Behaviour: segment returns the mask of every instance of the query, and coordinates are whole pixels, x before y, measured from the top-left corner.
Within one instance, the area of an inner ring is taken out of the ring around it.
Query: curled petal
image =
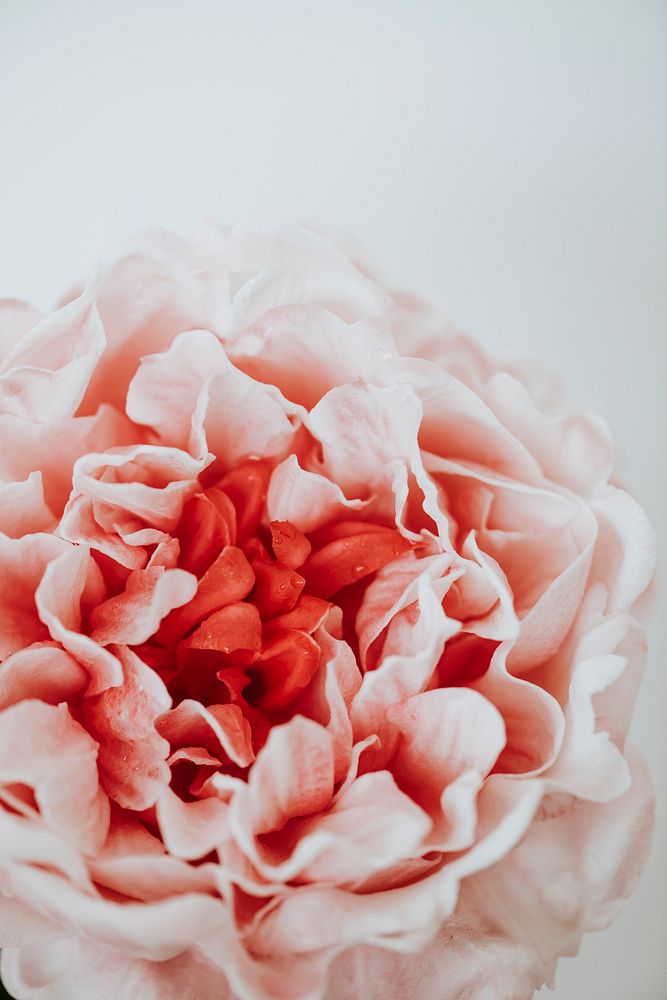
[[[170,707],[171,700],[159,677],[129,649],[118,647],[118,655],[123,671],[123,683],[86,700],[82,709],[88,730],[94,734],[100,744],[99,767],[104,786],[111,798],[124,808],[141,810],[153,805],[159,796],[163,787],[169,783],[169,769],[165,761],[169,753],[169,744],[158,732],[155,726],[156,719]]]
[[[109,826],[109,802],[99,787],[97,771],[97,744],[71,716],[65,704],[56,707],[34,700],[27,700],[1,711],[0,716],[0,783],[22,783],[33,789],[38,809],[46,825],[86,853],[94,853],[104,841]]]
[[[180,569],[159,569],[137,570],[130,576],[124,592],[96,606],[90,616],[91,638],[100,644],[121,643],[135,646],[144,642],[158,629],[161,622],[172,610],[188,603],[196,594],[197,582],[195,576]]]
[[[86,549],[67,546],[66,550],[48,565],[35,594],[35,601],[40,618],[48,628],[51,637],[58,642],[90,672],[90,682],[87,693],[95,696],[108,688],[121,685],[123,675],[120,661],[110,652],[104,649],[81,631],[81,602],[87,587],[99,587],[99,572]]]
[[[18,538],[24,535],[45,531],[53,527],[55,522],[53,514],[45,502],[44,496],[42,475],[40,471],[33,471],[25,480],[9,483],[0,483],[0,532],[10,537]]]
[[[399,727],[401,739],[390,767],[401,787],[434,818],[436,826],[429,840],[430,849],[453,851],[461,850],[473,842],[476,820],[476,797],[505,744],[505,729],[502,717],[494,706],[472,690],[452,688],[424,692],[391,709],[388,716]]]
[[[54,424],[74,416],[84,396],[88,383],[105,347],[106,339],[104,329],[96,306],[88,296],[82,296],[45,319],[19,340],[4,362],[3,371],[0,375],[0,412],[13,414],[35,423]]]

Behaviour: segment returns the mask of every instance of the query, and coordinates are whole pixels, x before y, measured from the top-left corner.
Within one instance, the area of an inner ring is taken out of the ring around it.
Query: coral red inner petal
[[[255,584],[255,575],[244,553],[236,546],[226,546],[201,579],[195,596],[188,604],[171,612],[163,621],[156,635],[156,641],[165,645],[176,641],[201,622],[209,615],[225,606],[241,600],[249,594]]]
[[[180,545],[179,565],[198,576],[202,575],[215,559],[223,547],[230,543],[229,532],[220,512],[205,494],[197,494],[186,503],[176,534]]]
[[[290,704],[308,685],[316,672],[319,663],[320,649],[310,636],[297,630],[287,629],[279,632],[267,643],[260,657],[249,670],[253,680],[254,692],[254,703],[263,711],[274,711]]]
[[[209,617],[186,639],[181,644],[181,649],[212,650],[227,654],[240,650],[260,651],[262,644],[262,624],[259,612],[253,604],[238,601],[215,612]]]
[[[303,594],[294,608],[286,614],[273,618],[270,623],[270,627],[280,627],[288,629],[296,629],[311,634],[323,621],[331,607],[331,603],[318,597],[308,594]]]
[[[305,585],[305,581],[302,576],[292,569],[272,563],[266,563],[256,559],[252,565],[256,581],[253,599],[263,618],[270,618],[290,612],[294,607]]]
[[[308,557],[311,551],[311,544],[302,532],[288,521],[271,521],[270,528],[273,552],[277,560],[284,565],[293,569],[298,569]]]
[[[237,521],[237,544],[244,542],[258,531],[264,507],[271,471],[271,463],[258,459],[251,459],[235,467],[215,485],[226,494],[233,504],[236,511]]]
[[[323,598],[331,597],[339,590],[378,570],[408,549],[411,544],[397,532],[391,529],[373,526],[372,530],[367,530],[335,539],[309,557],[302,569],[307,582],[308,591]]]

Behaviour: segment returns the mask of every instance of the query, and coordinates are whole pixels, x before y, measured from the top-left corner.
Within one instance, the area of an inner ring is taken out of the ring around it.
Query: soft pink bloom
[[[334,247],[295,225],[206,230],[195,241],[156,231],[143,236],[71,300],[45,319],[21,302],[0,303],[0,928],[3,980],[19,1000],[179,999],[350,1000],[357,997],[522,1000],[553,977],[557,956],[576,952],[583,931],[609,923],[642,869],[651,830],[651,789],[642,762],[624,747],[644,652],[642,633],[630,610],[653,573],[653,535],[637,502],[610,481],[614,450],[605,424],[595,416],[554,411],[544,377],[497,364],[415,299],[386,291]]]

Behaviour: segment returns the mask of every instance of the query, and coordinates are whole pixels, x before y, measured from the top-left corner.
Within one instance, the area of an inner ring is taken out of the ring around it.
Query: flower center
[[[193,599],[164,618],[157,632],[136,652],[160,674],[176,704],[191,698],[210,708],[232,704],[238,706],[250,727],[255,753],[263,745],[271,725],[286,719],[296,711],[295,703],[313,679],[319,665],[320,649],[313,636],[334,603],[345,605],[358,583],[363,590],[367,578],[411,546],[394,528],[366,521],[337,521],[306,535],[288,521],[268,521],[265,506],[272,465],[264,460],[250,459],[187,501],[175,533],[179,543],[178,566],[198,576],[198,588]]]

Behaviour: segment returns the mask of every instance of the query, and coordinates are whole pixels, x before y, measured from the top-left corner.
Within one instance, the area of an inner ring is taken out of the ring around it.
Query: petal
[[[35,600],[35,593],[49,563],[68,551],[67,543],[51,535],[37,534],[18,539],[11,539],[0,535],[0,573],[2,577],[3,597],[0,603],[0,659],[33,643],[49,639],[49,634],[45,625],[38,616]]]
[[[88,388],[80,412],[91,413],[104,401],[123,409],[129,384],[137,371],[141,357],[167,349],[176,336],[184,331],[204,329],[215,331],[218,327],[221,308],[228,300],[228,283],[221,252],[224,248],[219,235],[214,239],[191,239],[178,237],[165,231],[155,230],[138,236],[122,257],[108,265],[91,284],[90,291],[95,300],[107,334],[107,347]]]
[[[0,895],[0,941],[3,950],[29,945],[42,946],[69,936],[66,928],[32,910],[17,900]]]
[[[476,692],[465,688],[431,690],[415,696],[389,711],[389,717],[398,727],[402,737],[390,767],[401,789],[432,816],[437,826],[429,840],[429,849],[457,851],[469,846],[473,841],[476,823],[476,797],[505,744],[505,729],[502,717],[496,708]]]
[[[73,418],[55,426],[34,423],[9,415],[0,416],[0,438],[12,444],[0,450],[0,480],[4,482],[16,482],[24,480],[32,471],[41,471],[45,500],[50,510],[60,516],[72,489],[72,471],[75,460],[84,454],[101,451],[120,443],[131,444],[137,440],[137,429],[119,413],[108,407],[102,407],[95,416]]]
[[[625,794],[606,804],[597,804],[548,798],[522,843],[500,863],[464,882],[462,901],[472,926],[491,926],[504,944],[521,952],[528,949],[535,954],[539,972],[534,988],[546,982],[552,985],[557,956],[576,954],[583,930],[600,929],[615,919],[624,898],[632,892],[644,865],[650,842],[653,819],[653,804],[649,778],[644,763],[635,755],[632,759],[632,784]]]
[[[198,489],[197,477],[205,465],[205,460],[197,460],[179,449],[148,445],[139,445],[114,452],[87,454],[76,461],[73,474],[74,497],[79,494],[101,502],[142,519],[147,525],[171,532],[180,519],[184,504]],[[120,514],[116,514],[116,519],[121,520]]]
[[[58,642],[90,672],[90,682],[87,694],[94,695],[122,682],[122,669],[117,658],[80,631],[81,625],[81,601],[85,591],[100,576],[98,568],[85,548],[68,545],[65,551],[47,566],[35,594],[35,601],[41,621],[47,626],[51,638]]]
[[[240,767],[247,767],[254,759],[250,728],[239,707],[233,704],[210,706],[206,708],[198,702],[190,699],[184,699],[181,703],[158,720],[158,730],[170,744],[172,748],[188,746],[202,746],[216,754],[222,750],[226,756]]]
[[[42,318],[42,314],[34,307],[28,303],[17,299],[0,299],[0,366],[4,364],[5,357],[12,352],[21,339],[35,327]]]
[[[419,580],[417,602],[411,606],[411,615],[403,633],[399,652],[385,657],[377,669],[366,671],[359,691],[353,697],[350,712],[356,740],[371,734],[379,735],[382,742],[382,758],[386,760],[396,740],[396,731],[387,718],[387,709],[426,689],[442,654],[446,641],[460,629],[459,623],[447,619],[442,608],[441,599],[435,592],[433,582],[424,573]]]
[[[24,535],[49,530],[54,526],[55,518],[45,502],[41,471],[33,471],[25,480],[9,483],[0,483],[0,532],[10,537],[18,538]]]
[[[431,556],[420,559],[411,551],[396,559],[379,571],[366,588],[355,625],[359,640],[360,657],[362,665],[366,666],[368,652],[372,644],[387,627],[398,612],[416,600],[421,575],[427,572],[429,579],[434,580],[442,576],[451,563],[451,557],[447,554]]]
[[[360,499],[348,500],[337,483],[333,482],[321,475],[301,469],[296,455],[290,455],[277,465],[272,474],[267,497],[267,513],[270,521],[287,521],[303,532],[310,532],[329,522],[346,516],[347,512],[361,510],[368,504]]]
[[[82,296],[62,308],[41,322],[20,340],[5,359],[4,373],[0,375],[0,411],[18,416],[37,423],[54,424],[74,416],[82,400],[92,374],[104,349],[106,339],[103,326],[95,304],[86,296]]]
[[[606,423],[598,417],[587,413],[569,415],[559,418],[551,418],[539,412],[522,383],[504,371],[493,376],[488,384],[485,396],[486,401],[508,430],[526,446],[539,463],[546,478],[569,487],[583,496],[590,496],[597,486],[607,481],[614,463],[613,441]]]
[[[12,654],[4,661],[0,670],[0,708],[6,708],[23,700],[35,698],[52,705],[80,697],[89,685],[89,674],[75,658],[54,643],[37,643]]]
[[[592,508],[598,520],[599,531],[591,577],[596,580],[601,580],[609,590],[609,611],[629,609],[648,586],[654,573],[657,545],[655,535],[647,518],[640,506],[631,496],[622,490],[612,488],[592,500]]]
[[[348,324],[333,313],[316,306],[299,304],[282,306],[270,309],[235,339],[231,346],[235,364],[259,381],[274,384],[290,399],[310,409],[333,387],[353,382],[360,378],[374,382],[387,356],[396,356],[397,352],[390,335],[381,325],[363,320]]]
[[[303,863],[297,855],[314,855],[300,871],[300,878],[308,882],[341,885],[350,884],[387,869],[402,859],[419,856],[425,849],[425,842],[432,825],[428,815],[407,795],[400,790],[389,771],[378,771],[361,775],[339,796],[329,810],[301,827],[299,844],[293,860],[292,870],[296,874]],[[283,877],[295,877],[291,872],[282,872]]]
[[[281,829],[290,818],[321,812],[330,803],[333,792],[333,753],[331,736],[323,727],[301,716],[295,716],[286,724],[273,727],[266,744],[260,752],[250,773],[247,790],[239,801],[242,805],[240,809],[235,802],[235,811],[244,826],[255,835]]]
[[[309,414],[305,422],[310,432],[322,445],[322,461],[320,470],[336,482],[347,496],[363,498],[375,495],[374,506],[383,516],[395,518],[397,524],[403,524],[408,497],[407,476],[411,473],[421,495],[419,503],[444,540],[448,537],[448,524],[440,507],[437,489],[423,467],[418,440],[423,413],[422,404],[411,386],[403,384],[380,388],[355,383],[330,390]]]
[[[227,235],[230,268],[244,281],[232,297],[232,306],[225,322],[225,333],[232,343],[238,335],[254,323],[269,309],[294,303],[311,303],[329,310],[348,322],[360,318],[386,315],[390,302],[386,292],[357,268],[345,253],[316,233],[292,223],[253,222],[234,226]]]
[[[465,914],[450,918],[431,942],[414,954],[359,945],[342,953],[331,966],[325,1000],[356,1000],[361,997],[377,995],[386,1000],[433,1000],[434,984],[438,984],[437,1000],[533,1000],[535,987],[540,981],[539,960],[528,948],[510,944],[499,935],[486,931],[482,934],[466,921]]]
[[[394,369],[394,381],[412,384],[423,408],[423,417],[420,430],[420,444],[422,449],[444,458],[471,462],[527,483],[542,479],[539,465],[518,438],[508,430],[479,396],[446,370],[431,362],[420,358],[401,358],[395,362],[388,362],[388,370]]]
[[[209,934],[218,936],[220,941],[232,945],[225,939],[230,918],[223,900],[201,892],[184,892],[152,903],[116,902],[95,893],[90,885],[85,892],[51,871],[31,866],[16,866],[7,873],[8,886],[15,896],[44,915],[62,923],[79,936],[94,940],[102,947],[108,946],[125,955],[161,961],[182,953],[196,941],[201,944]]]
[[[96,606],[89,617],[90,636],[93,640],[102,645],[117,643],[136,645],[146,642],[158,629],[162,620],[174,609],[187,604],[195,595],[197,588],[197,580],[192,574],[180,569],[158,569],[136,570],[130,575],[124,592]]]
[[[593,697],[613,685],[626,667],[626,660],[622,657],[608,654],[598,657],[585,659],[578,664],[572,676],[565,720],[565,734],[558,758],[544,776],[550,790],[564,792],[595,802],[604,802],[616,798],[627,789],[630,779],[625,758],[604,729],[599,730]]]
[[[70,715],[66,705],[56,707],[32,700],[11,706],[0,713],[0,783],[23,783],[33,789],[40,813],[47,826],[87,853],[94,853],[105,840],[109,824],[109,803],[99,787],[97,769],[97,744]]]
[[[243,600],[250,592],[255,582],[254,573],[241,549],[234,546],[226,546],[198,583],[196,593],[188,604],[167,616],[159,629],[158,641],[164,644],[172,643],[212,614],[227,606]]]
[[[496,770],[501,773],[519,774],[523,776],[539,774],[553,763],[561,747],[565,725],[563,714],[560,706],[553,696],[535,684],[515,677],[508,672],[506,662],[509,643],[504,643],[498,647],[492,657],[488,670],[470,685],[485,696],[500,712],[504,720],[506,732],[506,745],[496,765]]]
[[[135,653],[123,647],[118,647],[118,655],[123,671],[123,683],[85,700],[82,710],[87,727],[100,743],[99,766],[102,782],[110,797],[123,807],[139,811],[153,805],[170,779],[170,772],[166,760],[169,754],[169,743],[157,732],[155,720],[170,707],[171,699],[159,676],[144,664]]]
[[[228,836],[227,832],[226,817],[228,806],[216,798],[205,798],[185,803],[169,788],[165,788],[156,803],[156,815],[162,837],[169,852],[188,861],[205,857],[219,843]]]
[[[217,468],[227,470],[249,456],[283,457],[292,443],[295,431],[292,421],[299,412],[299,408],[285,400],[277,389],[257,382],[242,372],[230,367],[227,371],[211,375],[200,393],[193,425],[195,438],[200,437],[202,449],[206,447],[218,460]]]
[[[187,450],[191,440],[193,416],[201,389],[214,372],[231,368],[220,340],[207,330],[190,330],[177,336],[165,351],[143,357],[128,389],[126,412],[135,423],[150,426],[158,435],[162,443]]]
[[[188,995],[200,1000],[232,1000],[232,994],[221,971],[188,952],[163,962],[153,962],[137,959],[98,946],[81,938],[35,948],[3,950],[2,963],[3,980],[18,1000],[91,1000],[117,1000],[122,996],[124,1000],[181,1000]]]

